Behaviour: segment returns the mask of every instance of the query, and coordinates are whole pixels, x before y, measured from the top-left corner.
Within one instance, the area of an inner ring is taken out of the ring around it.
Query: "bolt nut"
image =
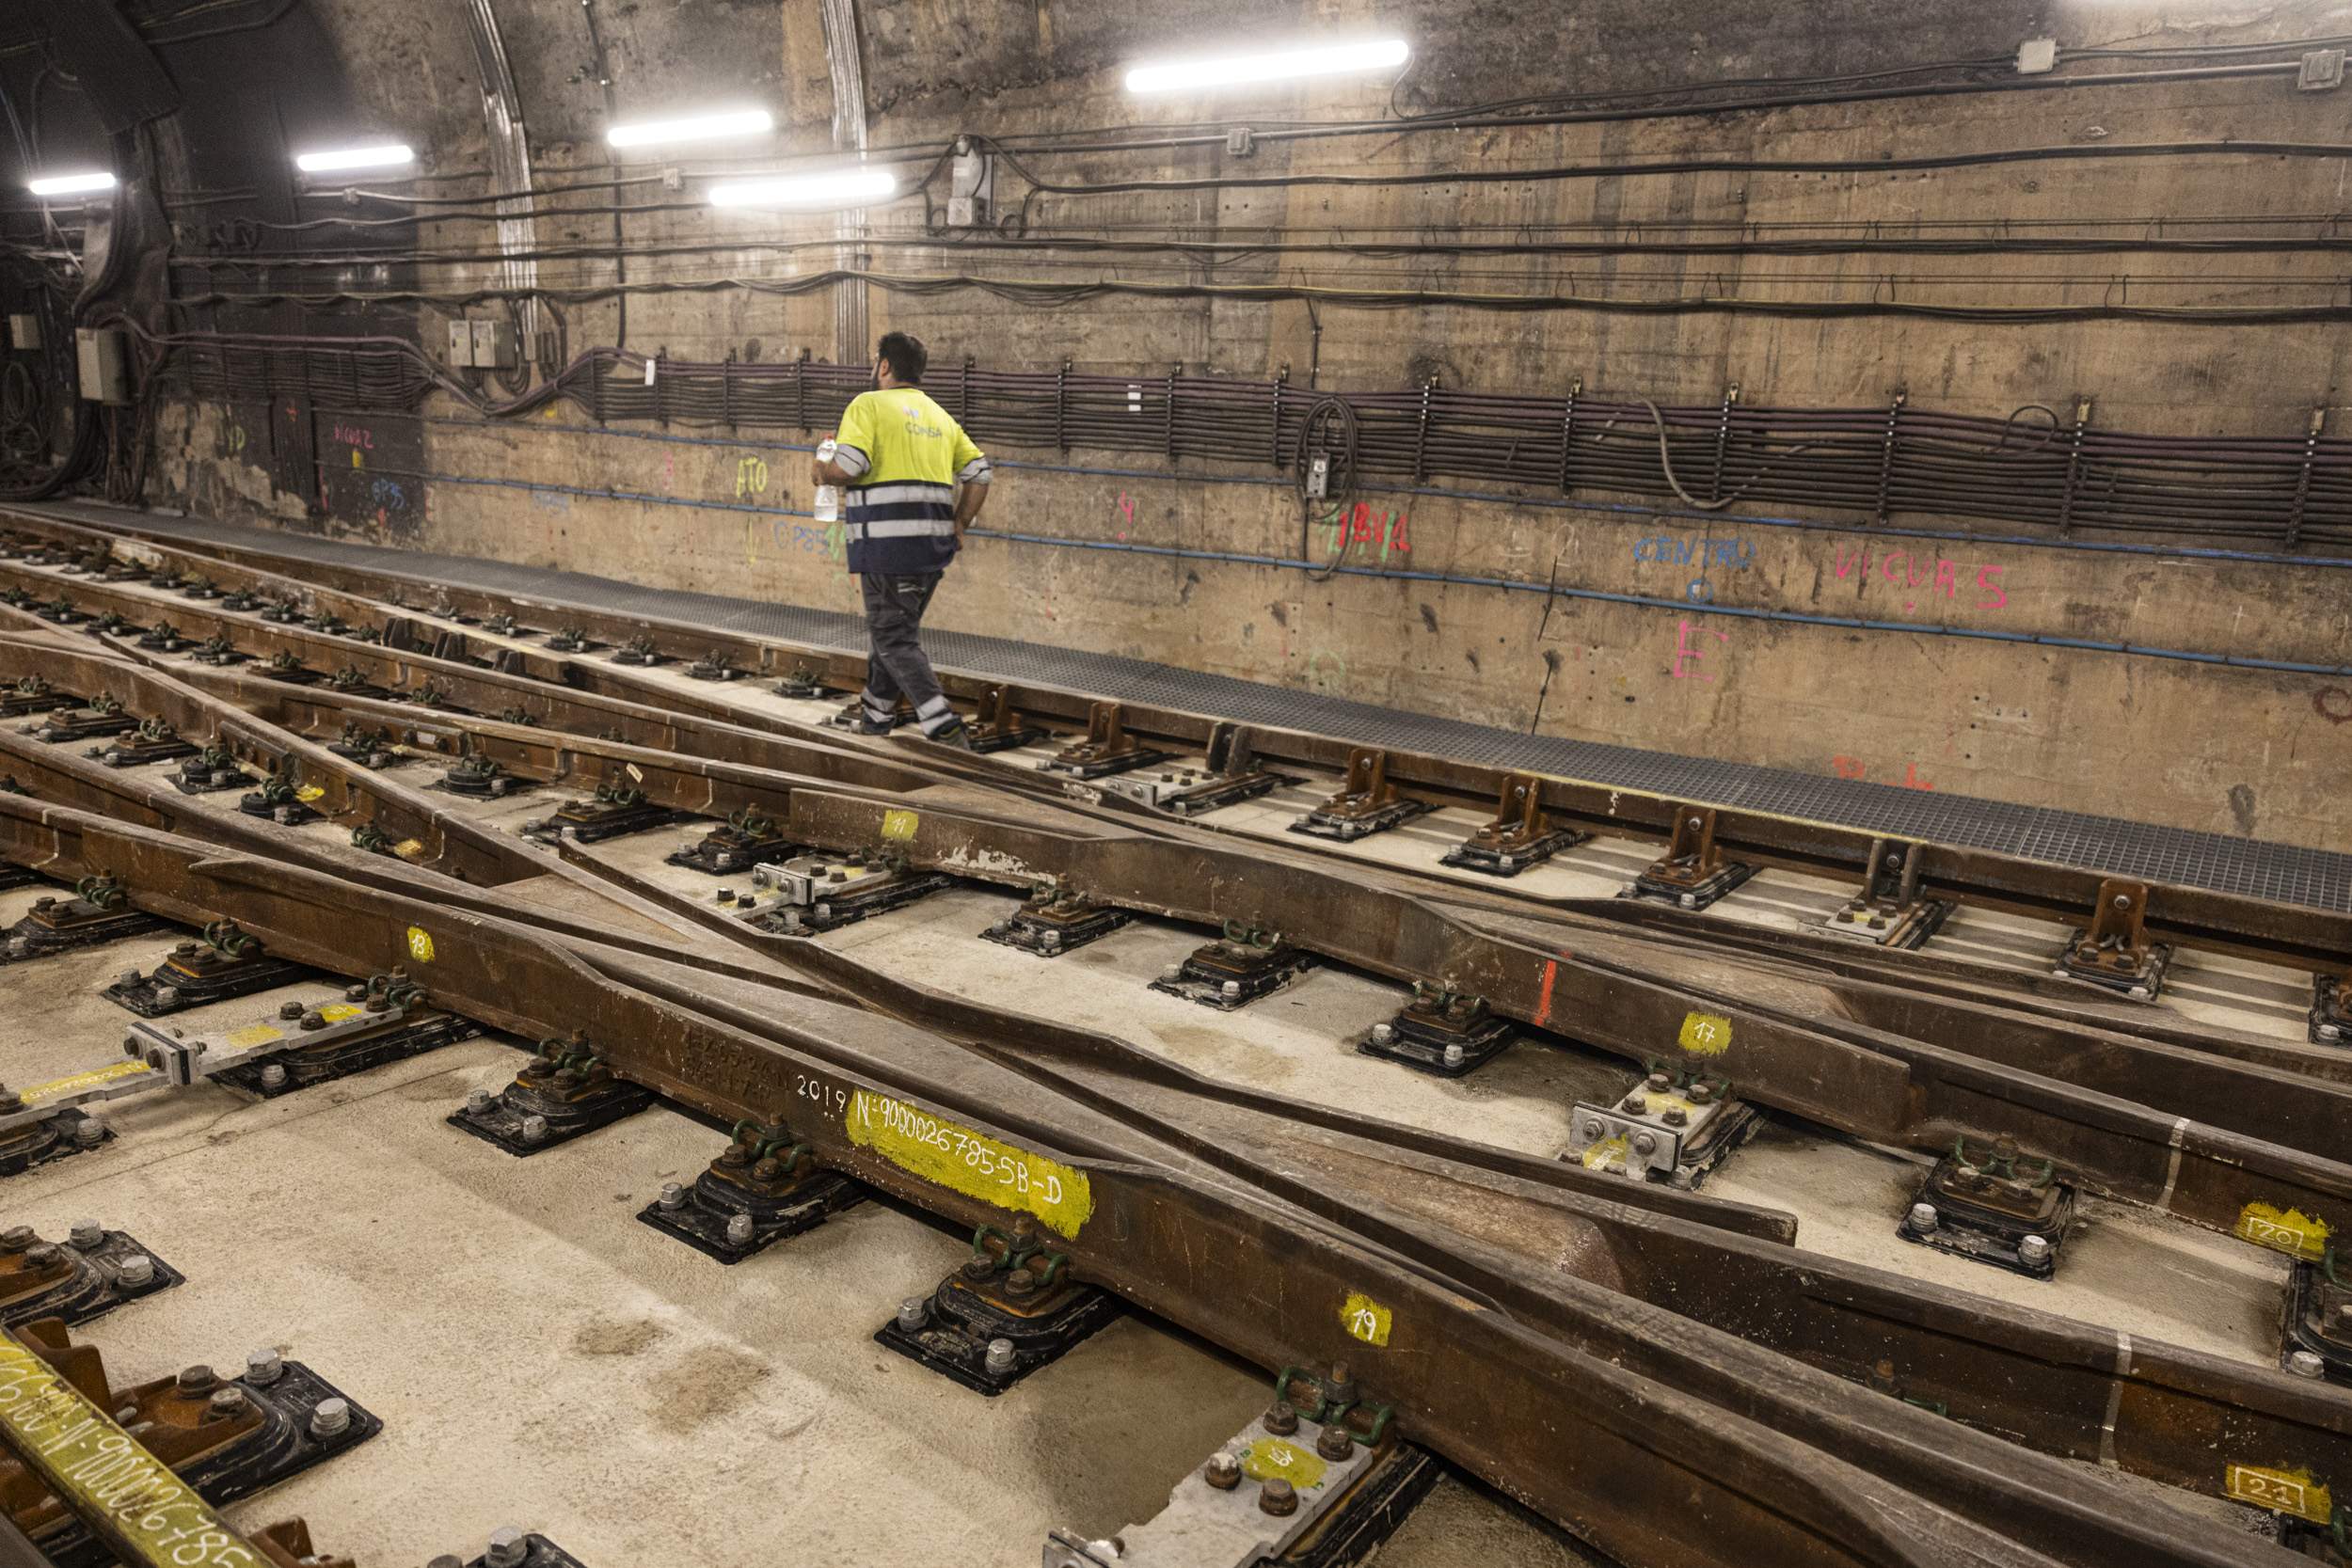
[[[1237,1487],[1242,1477],[1241,1466],[1236,1457],[1230,1450],[1220,1450],[1210,1458],[1203,1469],[1202,1477],[1208,1485],[1222,1491],[1232,1491]]]
[[[2319,1039],[2326,1041],[2335,1041],[2341,1038],[2343,1031],[2340,1025],[2333,1023],[2320,1023],[2316,1031]]]
[[[289,1001],[282,1004],[278,1009],[278,1015],[280,1020],[291,1021],[300,1019],[306,1010],[304,1004],[296,1001]]]
[[[1647,1111],[1647,1100],[1640,1093],[1628,1094],[1622,1104],[1623,1110],[1631,1115],[1642,1115]]]
[[[984,1370],[992,1376],[1004,1376],[1011,1371],[1015,1364],[1015,1353],[1012,1340],[1003,1338],[990,1339],[985,1353]]]
[[[1937,1228],[1939,1222],[1938,1212],[1933,1205],[1924,1202],[1916,1202],[1910,1208],[1909,1220],[1911,1227],[1921,1232],[1931,1232]]]
[[[1168,965],[1163,968],[1160,977],[1162,983],[1172,985],[1180,981],[1183,974],[1183,967],[1181,963]]]
[[[105,1125],[96,1117],[85,1116],[74,1126],[73,1136],[76,1144],[86,1148],[95,1147],[103,1141],[106,1135]]]
[[[546,1117],[534,1114],[524,1117],[521,1120],[519,1133],[521,1140],[527,1143],[536,1143],[544,1140],[548,1132],[548,1125]]]
[[[1263,1481],[1259,1498],[1259,1507],[1262,1512],[1274,1516],[1287,1516],[1295,1513],[1298,1502],[1295,1489],[1289,1481],[1279,1477]]]
[[[2307,1349],[2296,1349],[2288,1355],[2284,1365],[2287,1371],[2298,1377],[2316,1380],[2324,1377],[2326,1369],[2322,1356]]]
[[[122,1259],[118,1266],[117,1275],[119,1282],[125,1287],[143,1288],[152,1283],[155,1277],[153,1260],[145,1254],[132,1254]]]
[[[40,1243],[28,1249],[24,1255],[28,1264],[37,1270],[49,1268],[61,1260],[65,1255],[63,1249],[53,1243]]]
[[[1607,1129],[1604,1123],[1597,1119],[1588,1119],[1583,1123],[1582,1133],[1588,1144],[1599,1142],[1606,1134]]]
[[[0,1231],[0,1253],[22,1253],[34,1244],[38,1235],[30,1226],[16,1225]]]
[[[215,1389],[210,1397],[208,1403],[208,1418],[233,1418],[246,1407],[246,1396],[243,1390],[231,1385]]]
[[[466,1109],[470,1113],[477,1115],[484,1114],[490,1110],[493,1101],[493,1095],[487,1089],[476,1088],[469,1092],[466,1102]]]
[[[2046,1237],[2037,1234],[2029,1234],[2020,1239],[2018,1250],[2021,1261],[2030,1265],[2038,1266],[2049,1260],[2052,1254],[2052,1244]]]
[[[1395,1031],[1391,1023],[1380,1022],[1374,1025],[1371,1032],[1371,1038],[1376,1044],[1387,1045],[1393,1039]]]
[[[1263,1423],[1268,1432],[1278,1435],[1287,1435],[1297,1432],[1298,1417],[1295,1408],[1286,1401],[1278,1401],[1267,1411],[1263,1418]]]
[[[483,1559],[485,1568],[519,1568],[528,1559],[531,1547],[526,1534],[519,1527],[508,1526],[494,1531],[489,1540],[488,1547]]]
[[[1654,1133],[1645,1131],[1636,1133],[1631,1141],[1631,1147],[1636,1153],[1645,1157],[1654,1154],[1658,1146],[1658,1140]]]
[[[1466,1060],[1466,1050],[1459,1042],[1453,1042],[1444,1047],[1443,1059],[1444,1065],[1450,1068],[1459,1068]]]
[[[70,1241],[75,1248],[86,1251],[93,1249],[103,1244],[105,1233],[102,1225],[94,1220],[79,1220],[72,1223],[70,1231]]]
[[[1223,982],[1220,988],[1220,994],[1227,999],[1234,999],[1240,996],[1242,988],[1239,981],[1230,979]]]
[[[1668,1074],[1661,1070],[1649,1072],[1645,1082],[1645,1087],[1650,1091],[1662,1093],[1671,1087],[1672,1082]]]
[[[682,1184],[675,1182],[667,1182],[662,1185],[658,1201],[659,1207],[664,1211],[676,1211],[684,1206],[685,1193]]]
[[[258,1386],[267,1386],[274,1383],[283,1374],[284,1365],[281,1356],[273,1347],[262,1346],[247,1352],[246,1382]]]
[[[1353,1439],[1343,1426],[1335,1421],[1325,1425],[1317,1436],[1316,1452],[1326,1460],[1340,1461],[1347,1459],[1353,1452]]]
[[[1662,1111],[1661,1119],[1669,1127],[1680,1128],[1686,1126],[1689,1120],[1689,1114],[1679,1106],[1671,1106]]]
[[[750,1243],[754,1231],[754,1222],[750,1213],[737,1213],[730,1216],[726,1224],[725,1237],[729,1245],[741,1246]]]
[[[259,1079],[263,1088],[273,1089],[281,1087],[288,1082],[288,1070],[282,1064],[271,1063],[263,1066]]]
[[[313,1437],[326,1438],[340,1434],[350,1427],[351,1419],[350,1408],[346,1401],[341,1398],[330,1398],[322,1402],[314,1408],[310,1424],[310,1432]]]
[[[207,1394],[218,1385],[219,1379],[212,1368],[206,1365],[198,1364],[186,1367],[178,1373],[176,1383],[177,1391],[184,1396],[196,1397]]]
[[[180,999],[180,991],[177,987],[169,985],[160,985],[155,987],[152,995],[154,1004],[160,1008],[169,1008],[175,1006]]]
[[[1004,1286],[1005,1292],[1009,1295],[1025,1297],[1035,1293],[1039,1286],[1038,1276],[1025,1266],[1013,1269],[1007,1277]]]
[[[929,1312],[927,1299],[920,1296],[911,1296],[902,1299],[896,1316],[897,1326],[903,1332],[913,1333],[921,1329],[928,1320]]]

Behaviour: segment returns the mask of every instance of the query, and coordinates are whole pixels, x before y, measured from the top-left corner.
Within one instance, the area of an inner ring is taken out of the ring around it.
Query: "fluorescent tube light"
[[[891,198],[898,191],[898,181],[889,171],[880,169],[846,169],[804,176],[753,180],[712,185],[707,195],[712,205],[720,207],[777,207],[836,208],[857,206]]]
[[[300,171],[313,173],[399,166],[414,162],[413,149],[402,144],[374,144],[371,145],[299,155],[295,161]]]
[[[1378,40],[1296,48],[1265,53],[1168,62],[1131,68],[1124,82],[1129,92],[1142,93],[1200,89],[1270,81],[1385,70],[1402,66],[1410,55],[1409,46],[1402,40]]]
[[[43,197],[90,193],[111,190],[118,182],[112,172],[91,172],[51,177],[30,181],[28,187],[32,194]]]
[[[695,141],[766,134],[773,128],[772,116],[764,108],[732,111],[673,120],[612,126],[605,135],[609,145],[617,149],[666,143]]]

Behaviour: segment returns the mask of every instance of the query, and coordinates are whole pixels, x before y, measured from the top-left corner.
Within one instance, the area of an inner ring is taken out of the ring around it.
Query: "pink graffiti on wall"
[[[1835,547],[1835,575],[1839,580],[1855,578],[1857,594],[1870,588],[1873,576],[1906,594],[1902,609],[1915,610],[1920,599],[1937,595],[1957,603],[1964,580],[1971,582],[1977,594],[1970,607],[1979,610],[2001,610],[2010,601],[2000,579],[2006,567],[1991,563],[1967,564],[1939,556],[1931,561],[1903,549],[1878,554],[1870,544],[1858,545],[1851,555],[1843,545]],[[1875,557],[1878,571],[1871,570]]]
[[[1720,643],[1728,644],[1728,634],[1709,628],[1695,628],[1688,619],[1677,621],[1677,640],[1671,673],[1673,678],[1712,682],[1716,677],[1696,668],[1711,651],[1692,641],[1694,628],[1704,635],[1712,635]]]

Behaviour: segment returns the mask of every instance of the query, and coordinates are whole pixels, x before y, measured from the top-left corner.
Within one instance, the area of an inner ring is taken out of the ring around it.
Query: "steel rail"
[[[1862,1138],[1941,1150],[1960,1137],[2008,1132],[2084,1183],[2220,1230],[2244,1231],[2249,1212],[2300,1212],[2336,1228],[2352,1220],[2352,1089],[2315,1080],[2281,1098],[2271,1077],[2232,1059],[2085,1028],[2060,1032],[2038,1019],[1951,1000],[1928,1007],[1857,983],[1788,979],[1718,956],[1663,953],[1619,930],[1564,931],[1548,924],[1500,936],[1423,900],[1380,889],[1269,846],[1243,849],[1123,832],[1027,805],[959,812],[951,794],[917,812],[904,849],[917,864],[1020,887],[1060,879],[1099,901],[1212,927],[1226,920],[1298,934],[1292,940],[1364,970],[1485,996],[1497,1011],[1644,1063],[1675,1056],[1696,994],[1730,1042],[1708,1065],[1734,1075],[1748,1097]],[[711,809],[711,781],[731,776],[732,798],[773,815],[790,839],[847,850],[880,845],[882,818],[906,799],[885,792],[845,794],[831,786],[614,747],[602,771],[633,767],[650,799],[695,811]],[[1856,1021],[1896,1005],[1914,1035]]]
[[[1391,1163],[1355,1206],[1372,1225],[1418,1228],[1442,1271],[1200,1165],[1184,1151],[919,1031],[811,1000],[787,1022],[763,1006],[760,1037],[655,991],[701,986],[697,970],[585,947],[564,948],[514,923],[471,917],[77,814],[0,800],[0,831],[47,839],[57,856],[119,864],[147,910],[179,920],[227,913],[289,957],[348,972],[375,967],[432,930],[436,999],[498,1026],[547,1033],[594,1020],[600,1052],[621,1070],[709,1114],[783,1122],[827,1164],[967,1223],[1001,1211],[911,1168],[850,1131],[863,1107],[884,1096],[1084,1178],[1092,1208],[1065,1232],[1074,1269],[1266,1366],[1351,1355],[1370,1385],[1406,1408],[1414,1434],[1620,1557],[1681,1563],[2035,1561],[2245,1564],[2245,1536],[2167,1510],[2128,1508],[2100,1481],[1674,1314],[1629,1310],[1621,1295],[1529,1264],[1515,1253],[1391,1205],[1410,1172]],[[1342,1326],[1347,1292],[1383,1291],[1400,1327],[1389,1345],[1367,1350]],[[2352,1437],[2340,1395],[2289,1387],[2279,1396],[2339,1443]],[[827,1114],[797,1114],[812,1080]]]
[[[134,536],[141,551],[176,563],[200,560],[216,578],[242,569],[264,585],[301,583],[342,594],[382,615],[389,602],[432,587],[465,614],[557,615],[612,642],[649,633],[665,656],[682,658],[723,648],[749,670],[771,674],[805,668],[846,692],[865,684],[865,659],[857,655],[663,621],[624,617],[550,599],[449,586],[389,571],[288,560],[256,546],[210,544],[125,522],[119,531],[90,528],[34,513],[8,513],[36,534],[82,546]],[[2352,960],[2352,914],[2160,882],[2150,887],[2147,927],[2162,940],[2333,970]],[[2085,920],[2098,900],[2102,871],[1915,839],[1924,894],[2041,916]],[[1858,879],[1873,842],[1890,834],[1724,806],[1717,809],[1716,839],[1727,857]],[[1620,786],[1546,776],[1538,786],[1546,812],[1566,824],[1623,834],[1668,836],[1677,812],[1693,803]],[[1512,770],[1411,752],[1391,752],[1387,776],[1403,788],[1456,803],[1490,808]],[[1247,725],[1255,753],[1269,765],[1341,774],[1358,742],[1296,730]],[[1145,705],[1121,705],[1131,732],[1199,751],[1229,721]],[[1066,723],[1083,723],[1096,694],[1030,685],[1017,693],[1022,711]],[[652,689],[669,697],[676,689],[599,661],[565,660],[580,679],[644,703]],[[734,722],[781,728],[774,716],[753,714],[717,694],[678,699]],[[943,670],[942,681],[952,696],[977,703],[1003,681]],[[282,576],[258,562],[300,568],[301,576]]]

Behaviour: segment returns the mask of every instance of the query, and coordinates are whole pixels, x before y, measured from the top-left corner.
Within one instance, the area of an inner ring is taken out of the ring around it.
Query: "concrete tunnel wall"
[[[1937,516],[1789,515],[1737,503],[1716,515],[1597,490],[1541,496],[1463,483],[1366,494],[1373,564],[1525,587],[1342,576],[1202,557],[1300,555],[1299,502],[1260,453],[1216,462],[997,447],[1003,471],[983,527],[1037,537],[975,540],[937,601],[934,623],[1152,658],[1490,723],[2350,849],[2340,787],[2352,740],[2352,678],[2217,667],[2209,657],[2352,666],[2352,564],[2214,558],[2130,534],[2074,539]],[[2302,436],[2314,405],[2341,413],[2344,333],[2333,326],[2074,321],[1991,325],[1883,315],[1808,319],[1570,309],[1532,314],[1176,298],[1026,308],[968,291],[921,296],[866,288],[870,329],[919,333],[940,366],[1224,375],[1356,390],[1442,386],[1710,404],[1734,383],[1751,405],[1878,406],[1902,388],[1915,406],[1992,418],[2092,398],[2101,426],[2164,434]],[[2240,42],[2351,31],[2352,6],[2187,18],[2136,6],[1806,7],[1247,4],[1093,5],[861,0],[856,7],[872,146],[1150,120],[1330,119],[1386,110],[1391,86],[1349,83],[1163,105],[1127,99],[1119,71],[1138,55],[1365,24],[1411,37],[1420,57],[1397,95],[1410,111],[1526,94],[1534,79],[1593,90],[2004,56],[2036,35],[2079,45]],[[265,409],[174,400],[161,414],[151,499],[202,513],[738,594],[850,608],[836,544],[810,522],[803,432],[633,426],[618,440],[572,407],[501,423],[437,394],[418,417],[316,416],[323,505],[274,482]],[[1406,238],[1429,225],[1884,224],[1905,233],[1982,217],[2143,225],[2154,217],[2312,215],[2341,203],[2340,161],[2217,155],[1824,174],[1709,172],[1549,182],[1252,188],[1036,198],[1033,224],[1109,231],[1147,224],[1234,242],[1280,229]],[[1647,120],[1262,144],[1247,160],[1199,149],[1055,159],[1057,180],[1507,168],[1676,156],[1876,159],[1961,150],[2203,140],[2342,141],[2350,97],[2259,79],[1961,94]],[[1574,277],[1578,291],[2091,304],[2117,292],[2179,305],[2324,298],[2336,274],[2328,253],[1480,258],[1278,255],[1219,262],[1216,277],[1507,290]],[[541,185],[602,174],[608,99],[626,118],[738,98],[776,107],[792,150],[828,148],[833,88],[816,2],[596,6],[601,67],[575,0],[499,3]],[[308,8],[341,58],[353,116],[414,141],[434,176],[486,169],[478,92],[462,32],[403,26],[380,6],[324,0]],[[566,307],[568,340],[689,359],[836,357],[834,297],[725,290]],[[1205,276],[1170,259],[959,252],[949,245],[870,251],[875,272],[1163,279]],[[836,265],[832,249],[631,259],[632,280],[772,277]],[[739,215],[694,211],[629,218],[632,244],[721,243],[751,233]],[[542,244],[610,242],[601,196],[537,224]],[[176,180],[216,183],[204,139],[163,138]],[[541,261],[542,285],[582,288],[610,277],[609,262]],[[437,347],[450,309],[376,307]],[[424,222],[419,248],[485,244],[484,226]],[[436,290],[485,285],[493,266],[417,267]],[[758,233],[829,238],[831,214],[755,224]],[[2146,655],[2046,645],[2033,638],[2131,643]],[[1785,616],[1874,619],[1901,630],[1815,625]],[[920,209],[872,211],[876,230],[903,229]]]

